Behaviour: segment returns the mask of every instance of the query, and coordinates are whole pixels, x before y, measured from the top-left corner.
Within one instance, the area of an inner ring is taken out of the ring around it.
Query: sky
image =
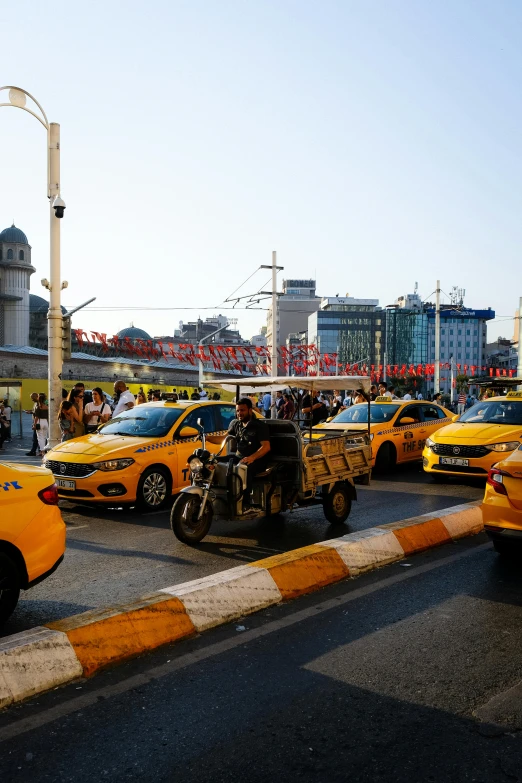
[[[96,0],[50,5],[39,0],[0,0],[3,22],[1,84],[23,87],[41,102],[50,121],[61,123],[61,187],[67,207],[62,224],[62,277],[69,285],[61,301],[70,308],[96,296],[96,302],[73,317],[73,327],[112,333],[132,323],[154,335],[172,334],[180,322],[221,313],[237,319],[243,337],[255,335],[266,321],[266,310],[227,310],[226,298],[252,274],[237,296],[270,289],[269,272],[256,270],[277,251],[282,278],[316,278],[318,294],[377,298],[383,307],[418,284],[421,297],[430,301],[439,278],[446,302],[453,285],[466,289],[465,304],[476,309],[492,307],[498,316],[489,326],[488,339],[513,335],[513,316],[522,292],[519,255],[522,244],[521,146],[522,6],[518,0],[358,0],[147,0]],[[32,294],[45,295],[39,280],[49,276],[49,232],[44,128],[26,112],[0,107],[0,229],[14,222],[27,233],[33,254]]]

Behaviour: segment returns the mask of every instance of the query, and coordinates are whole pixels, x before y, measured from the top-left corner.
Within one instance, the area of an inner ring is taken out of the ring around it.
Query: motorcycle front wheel
[[[211,504],[208,501],[201,519],[198,520],[199,512],[201,507],[202,499],[199,495],[195,495],[183,493],[176,499],[171,511],[171,525],[174,535],[182,542],[189,545],[193,545],[202,541],[209,531],[213,517],[213,512]]]

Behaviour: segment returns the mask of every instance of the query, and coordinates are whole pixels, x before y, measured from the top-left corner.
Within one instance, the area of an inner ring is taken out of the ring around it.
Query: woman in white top
[[[87,433],[96,431],[99,425],[106,422],[111,416],[111,410],[109,405],[105,401],[102,389],[98,387],[92,390],[93,401],[87,404],[84,409],[84,422]]]

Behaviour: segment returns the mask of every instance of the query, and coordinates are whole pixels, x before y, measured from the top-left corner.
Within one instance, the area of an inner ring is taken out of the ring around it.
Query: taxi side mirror
[[[410,417],[404,417],[399,421],[399,426],[407,425],[411,425],[417,423],[417,422],[414,418]]]
[[[199,431],[195,428],[188,426],[186,426],[181,429],[179,436],[181,438],[191,438],[199,436]]]
[[[454,422],[458,421],[460,417],[460,415],[455,415],[451,417],[451,421]]]
[[[330,422],[332,421],[334,417],[332,416],[331,416],[326,419],[326,423]]]

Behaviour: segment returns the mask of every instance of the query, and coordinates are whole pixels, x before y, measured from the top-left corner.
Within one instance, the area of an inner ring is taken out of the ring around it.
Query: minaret
[[[31,264],[31,248],[23,231],[16,227],[14,223],[11,227],[4,229],[0,234],[0,345],[16,345],[21,346],[29,344],[29,301],[30,275],[36,271]]]

